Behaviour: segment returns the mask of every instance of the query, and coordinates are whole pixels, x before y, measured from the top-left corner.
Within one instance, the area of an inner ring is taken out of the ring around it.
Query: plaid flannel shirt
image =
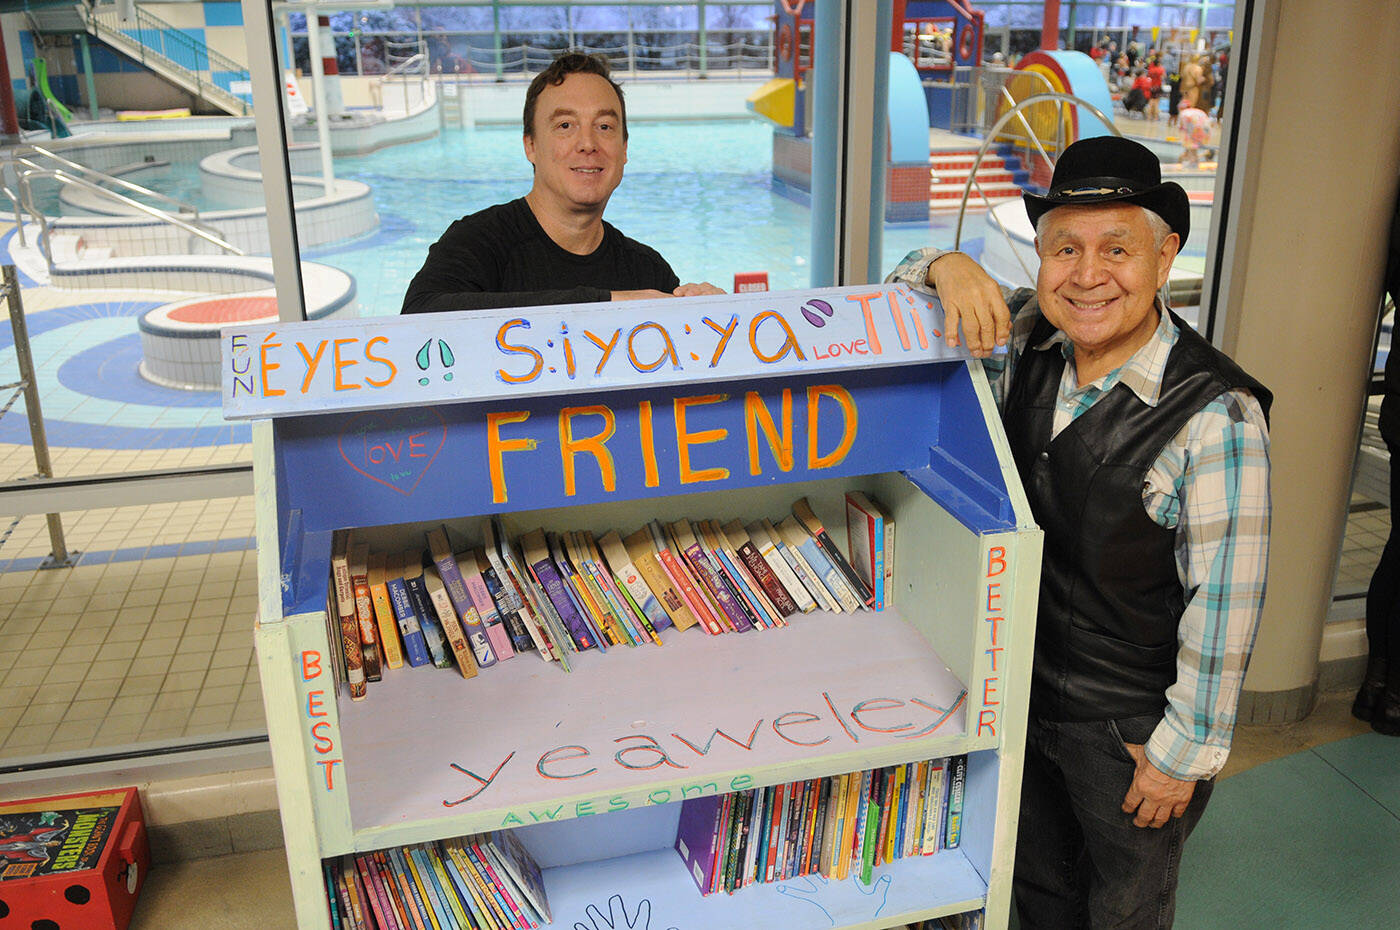
[[[1166,714],[1145,746],[1148,759],[1163,772],[1176,778],[1195,780],[1216,776],[1228,757],[1241,689],[1258,627],[1264,598],[1270,523],[1268,429],[1260,404],[1248,391],[1234,390],[1221,394],[1192,417],[1162,451],[1146,475],[1143,492],[1144,511],[1160,526],[1176,529],[1176,560],[1186,606],[1178,627],[1177,682],[1166,691]],[[1074,365],[1066,364],[1058,393],[1051,434],[1055,436],[1120,381],[1151,407],[1158,401],[1168,356],[1178,337],[1177,329],[1164,312],[1152,337],[1122,366],[1092,383],[1079,386]],[[1037,346],[1028,346],[1030,334],[1041,316],[1033,289],[1002,290],[1013,315],[1009,353],[982,360],[998,407],[1003,404],[1017,360],[1024,351],[1059,351],[1072,363],[1074,348],[1062,331]],[[889,277],[925,291],[928,266],[945,252],[925,248],[909,254]]]

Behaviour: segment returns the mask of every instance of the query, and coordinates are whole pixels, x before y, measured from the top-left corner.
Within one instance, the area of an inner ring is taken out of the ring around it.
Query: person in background
[[[1390,533],[1369,586],[1366,603],[1366,629],[1368,644],[1368,660],[1364,679],[1352,705],[1352,715],[1369,722],[1377,733],[1400,736],[1400,528],[1392,516]],[[1390,499],[1392,511],[1400,500],[1400,350],[1393,328],[1384,370],[1384,393],[1380,409],[1379,430],[1389,452],[1390,468]],[[1394,305],[1400,306],[1400,202],[1392,224],[1386,280],[1386,288]]]
[[[1160,100],[1162,95],[1165,78],[1165,71],[1159,55],[1155,53],[1150,57],[1147,69],[1151,91],[1151,100],[1147,111],[1148,119],[1154,121],[1160,118]]]
[[[1180,108],[1192,107],[1199,108],[1200,92],[1203,80],[1202,67],[1199,57],[1185,57],[1183,61],[1180,73]]]
[[[1213,115],[1215,100],[1215,86],[1216,82],[1213,56],[1205,54],[1200,57],[1199,62],[1201,73],[1200,83],[1197,94],[1197,107],[1209,115]]]
[[[1048,194],[1024,196],[1040,263],[1035,289],[1004,290],[966,254],[928,249],[909,254],[889,278],[935,292],[943,305],[948,342],[957,343],[959,325],[986,370],[1031,512],[1045,534],[1013,890],[1022,930],[1161,930],[1173,924],[1178,867],[1184,843],[1202,814],[1231,745],[1237,705],[1262,611],[1270,528],[1268,411],[1272,395],[1167,308],[1157,296],[1190,229],[1189,200],[1181,185],[1162,181],[1159,161],[1146,146],[1107,135],[1070,144],[1056,164]]]
[[[1151,82],[1144,69],[1138,67],[1134,75],[1132,85],[1128,93],[1124,98],[1124,106],[1127,113],[1145,117],[1151,103],[1152,97]]]
[[[622,90],[611,78],[605,58],[578,53],[564,53],[532,81],[526,93],[523,115],[523,150],[534,168],[533,186],[524,197],[484,209],[454,222],[431,248],[425,262],[408,286],[401,312],[408,313],[581,303],[724,293],[709,283],[682,284],[666,260],[652,248],[627,237],[602,218],[609,199],[622,180],[627,157],[627,125]]]
[[[1182,149],[1179,164],[1184,167],[1199,167],[1203,159],[1203,153],[1210,154],[1209,144],[1211,140],[1211,119],[1205,112],[1195,107],[1187,106],[1183,103],[1177,114],[1177,123]]]

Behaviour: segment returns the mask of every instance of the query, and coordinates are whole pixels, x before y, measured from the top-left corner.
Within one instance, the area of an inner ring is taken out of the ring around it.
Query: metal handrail
[[[0,184],[0,190],[11,202],[14,207],[16,236],[21,247],[27,247],[23,219],[23,209],[18,196],[8,185]]]
[[[68,168],[73,169],[102,183],[111,183],[138,194],[167,202],[176,206],[180,213],[188,213],[199,219],[199,210],[195,205],[147,188],[126,180],[74,162],[40,146],[30,144],[25,147],[38,154],[58,162]]]
[[[1018,102],[998,119],[988,131],[972,164],[961,201],[955,235],[954,250],[960,247],[962,230],[968,203],[977,172],[983,159],[1006,124],[1019,115],[1022,109],[1038,103],[1048,102],[1067,103],[1084,107],[1097,118],[1115,135],[1122,135],[1112,120],[1093,104],[1072,94],[1057,92],[1030,96]],[[1036,276],[1026,269],[1004,225],[997,221],[997,226],[1006,239],[1011,251],[1026,272],[1029,279],[1033,281]],[[983,194],[983,198],[990,208],[990,200]]]
[[[14,265],[6,263],[0,271],[0,294],[7,305],[13,345],[20,381],[4,386],[16,390],[0,413],[7,412],[19,396],[24,398],[32,449],[35,458],[37,478],[53,478],[53,468],[43,418],[41,404],[17,273]],[[47,523],[52,548],[49,557],[41,564],[41,568],[73,567],[74,561],[65,541],[60,513],[48,512]]]
[[[385,82],[388,78],[407,74],[412,69],[427,65],[428,55],[424,52],[419,52],[388,69],[380,78],[381,83]],[[416,71],[412,73],[422,75],[423,71]]]
[[[92,6],[80,7],[91,32],[106,41],[119,39],[136,47],[136,56],[142,64],[147,64],[147,57],[159,59],[189,75],[195,85],[195,95],[217,100],[221,98],[230,106],[237,105],[245,115],[248,109],[247,101],[204,76],[200,58],[211,73],[216,71],[230,74],[230,80],[249,80],[249,73],[246,67],[182,32],[169,23],[139,7],[134,7],[134,28],[129,28],[117,8],[103,8],[101,12]],[[182,53],[189,63],[178,60],[170,52]],[[150,33],[154,33],[153,40],[147,40]],[[175,48],[167,49],[167,42]]]
[[[35,207],[30,179],[34,177],[49,177],[63,184],[71,184],[112,199],[140,212],[185,231],[191,235],[205,240],[224,251],[239,256],[246,256],[246,252],[216,235],[201,224],[197,225],[177,216],[164,212],[82,178],[70,175],[59,169],[48,169],[36,166],[32,166],[22,171],[17,170],[19,191],[26,210],[38,221],[40,233],[37,245],[46,262],[51,273],[55,270],[52,256],[50,239],[53,228],[47,216]]]
[[[634,74],[702,71],[715,76],[772,70],[772,44],[740,41],[723,45],[725,51],[716,53],[696,43],[688,42],[662,48],[640,49],[636,46],[578,46],[579,50],[604,55],[615,71]],[[460,57],[479,75],[495,77],[498,69],[503,73],[529,73],[543,70],[558,53],[558,49],[526,43],[497,50],[468,47]]]

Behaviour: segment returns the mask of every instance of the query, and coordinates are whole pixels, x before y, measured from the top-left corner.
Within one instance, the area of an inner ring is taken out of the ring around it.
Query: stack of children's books
[[[538,865],[512,833],[496,832],[340,857],[323,863],[333,930],[524,930],[548,924],[551,918]]]
[[[456,669],[465,677],[529,651],[569,671],[571,655],[585,650],[662,643],[661,631],[696,626],[713,635],[785,627],[795,616],[817,610],[844,612],[882,610],[893,602],[894,520],[880,505],[859,491],[846,494],[847,546],[843,552],[804,497],[779,522],[653,521],[624,537],[614,530],[597,537],[588,531],[547,532],[539,528],[511,538],[498,516],[481,522],[483,545],[457,549],[445,525],[426,532],[423,547],[391,549],[375,545],[365,531],[339,530],[333,535],[327,621],[337,672],[355,700],[365,698],[369,682],[381,680],[385,669],[425,666]]]
[[[687,800],[682,805],[675,846],[701,893],[733,892],[752,884],[770,883],[815,874],[841,881],[851,875],[870,885],[874,869],[898,859],[931,855],[960,843],[967,756],[958,756]]]

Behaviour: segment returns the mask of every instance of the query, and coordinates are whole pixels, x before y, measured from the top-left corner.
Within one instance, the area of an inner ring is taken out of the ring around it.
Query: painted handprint
[[[868,919],[878,917],[885,906],[891,882],[889,875],[881,875],[870,885],[865,885],[853,878],[845,882],[833,883],[824,875],[805,876],[779,884],[776,889],[778,893],[810,904],[823,912],[832,926],[836,923],[829,908],[820,898],[831,898],[825,891],[839,889],[845,891],[848,885],[867,898],[872,909]]]
[[[642,899],[636,907],[635,913],[630,913],[620,894],[615,894],[609,898],[607,915],[605,917],[596,905],[590,904],[584,912],[590,923],[574,922],[574,930],[649,930],[651,918],[651,903],[649,899]],[[674,926],[667,930],[678,930]]]

